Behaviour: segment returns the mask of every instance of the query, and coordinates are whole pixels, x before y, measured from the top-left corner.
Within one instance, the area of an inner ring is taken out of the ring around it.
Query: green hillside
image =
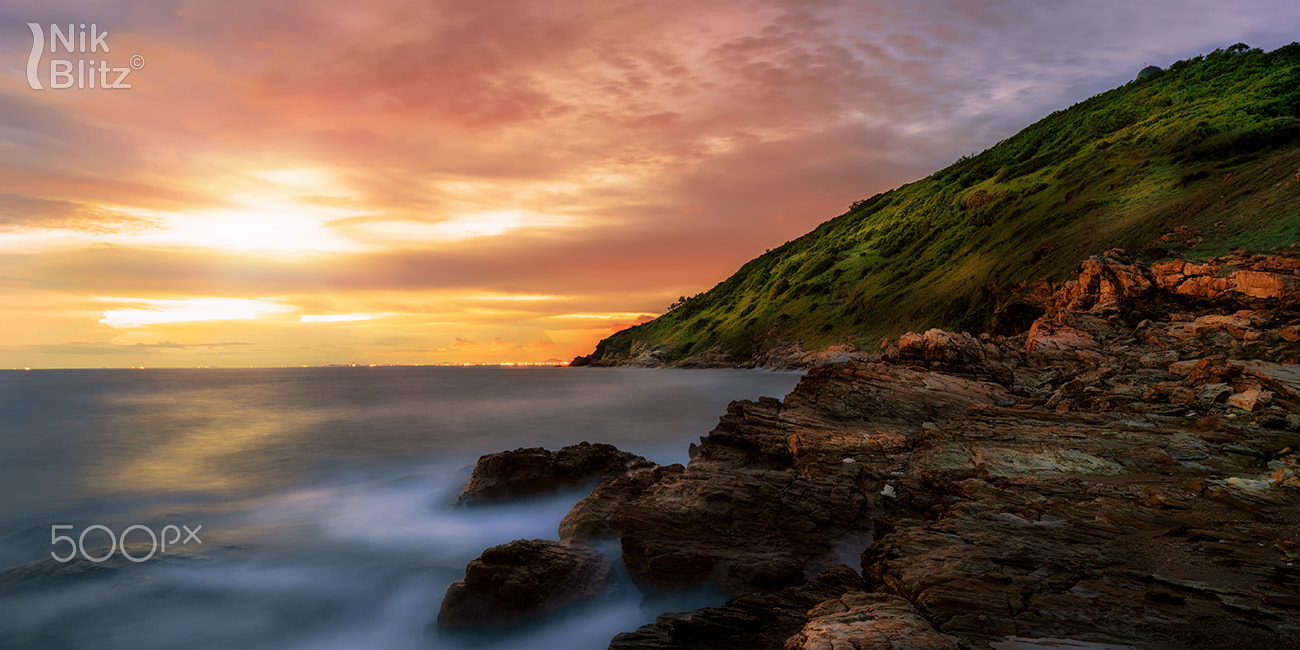
[[[855,203],[846,213],[753,260],[711,290],[678,302],[661,318],[607,337],[585,361],[616,362],[644,349],[661,349],[670,360],[715,350],[742,362],[778,346],[798,341],[807,350],[845,342],[870,350],[883,337],[932,327],[975,331],[987,325],[997,299],[1024,281],[1063,278],[1089,255],[1120,246],[1153,259],[1172,255],[1202,257],[1222,253],[1231,245],[1258,251],[1300,242],[1300,43],[1267,52],[1239,45],[1185,61],[1050,115],[978,155],[966,157],[924,179]]]

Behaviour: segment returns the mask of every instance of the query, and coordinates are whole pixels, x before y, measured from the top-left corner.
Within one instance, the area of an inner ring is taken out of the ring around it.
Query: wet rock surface
[[[1240,254],[1205,262],[1161,262],[1151,267],[1113,250],[1084,262],[1078,277],[1039,297],[1040,315],[1023,334],[1008,337],[944,332],[909,333],[878,355],[812,369],[785,400],[738,401],[695,449],[686,469],[645,476],[632,489],[606,484],[581,504],[585,529],[621,537],[624,564],[640,583],[654,590],[705,584],[742,595],[726,607],[662,616],[656,624],[617,638],[612,647],[709,647],[729,629],[764,641],[747,647],[984,647],[1009,637],[1066,639],[1143,647],[1288,647],[1300,634],[1300,482],[1296,473],[1300,444],[1300,259]],[[864,582],[813,604],[779,625],[734,604],[791,593],[857,539]],[[896,642],[902,629],[912,630],[917,646]]]
[[[460,504],[487,503],[581,487],[598,481],[617,477],[635,469],[654,467],[654,464],[640,456],[619,450],[612,445],[583,442],[554,452],[541,448],[525,448],[485,455],[478,460],[468,483],[459,498]]]
[[[850,568],[842,566],[823,571],[815,578],[799,586],[786,588],[772,593],[751,593],[734,598],[722,606],[662,615],[653,623],[615,637],[610,644],[610,650],[679,650],[705,648],[717,650],[752,650],[760,648],[781,648],[789,638],[805,626],[808,611],[826,601],[837,601],[842,595],[862,588],[861,578]]]
[[[609,569],[609,558],[592,551],[545,540],[517,540],[510,543],[490,548],[467,565],[465,578],[451,584],[446,592],[437,619],[439,625],[450,628],[511,624],[533,618],[600,593],[604,588]]]

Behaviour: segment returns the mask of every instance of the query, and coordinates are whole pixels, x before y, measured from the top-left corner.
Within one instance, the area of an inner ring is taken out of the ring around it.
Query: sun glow
[[[159,230],[130,236],[131,244],[176,245],[246,252],[359,252],[369,248],[338,234],[330,225],[332,221],[358,215],[356,211],[333,207],[302,205],[289,201],[259,197],[242,196],[233,198],[238,205],[236,209],[187,213],[152,213],[145,215],[158,220],[165,227]]]
[[[151,299],[125,299],[103,298],[108,301],[123,302],[140,306],[131,308],[106,310],[99,322],[115,328],[129,328],[168,323],[234,320],[252,320],[261,315],[293,311],[292,307],[265,300],[214,298],[179,299],[173,300]]]

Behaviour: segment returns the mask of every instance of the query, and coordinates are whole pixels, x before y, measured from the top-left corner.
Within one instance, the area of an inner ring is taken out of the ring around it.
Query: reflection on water
[[[264,648],[604,648],[612,635],[651,620],[666,604],[643,605],[642,594],[619,572],[610,590],[596,600],[520,628],[453,634],[425,627],[435,614],[445,589],[485,547],[520,538],[554,538],[557,523],[582,493],[573,492],[521,503],[474,508],[450,506],[478,454],[523,446],[557,447],[585,440],[609,442],[663,462],[684,462],[687,443],[712,428],[729,399],[786,394],[797,375],[736,371],[657,371],[624,369],[340,368],[320,369],[0,372],[0,558],[0,647]],[[202,525],[202,544],[175,549],[148,562],[56,563],[49,558],[51,523],[85,527],[97,522],[119,532],[129,526]]]

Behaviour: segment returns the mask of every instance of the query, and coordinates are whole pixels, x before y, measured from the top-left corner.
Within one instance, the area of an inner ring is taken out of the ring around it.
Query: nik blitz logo
[[[111,67],[106,59],[84,58],[49,58],[47,83],[51,89],[81,88],[123,89],[133,87],[124,81],[132,71],[144,68],[144,58],[137,55],[130,57],[130,67]],[[51,24],[48,32],[49,54],[56,54],[90,54],[109,53],[108,32],[99,30],[97,24],[91,24],[88,32],[85,24],[67,24],[66,32],[57,25]],[[35,23],[26,23],[32,33],[33,40],[26,71],[29,85],[34,90],[46,89],[41,81],[42,58],[47,40],[42,25]]]

